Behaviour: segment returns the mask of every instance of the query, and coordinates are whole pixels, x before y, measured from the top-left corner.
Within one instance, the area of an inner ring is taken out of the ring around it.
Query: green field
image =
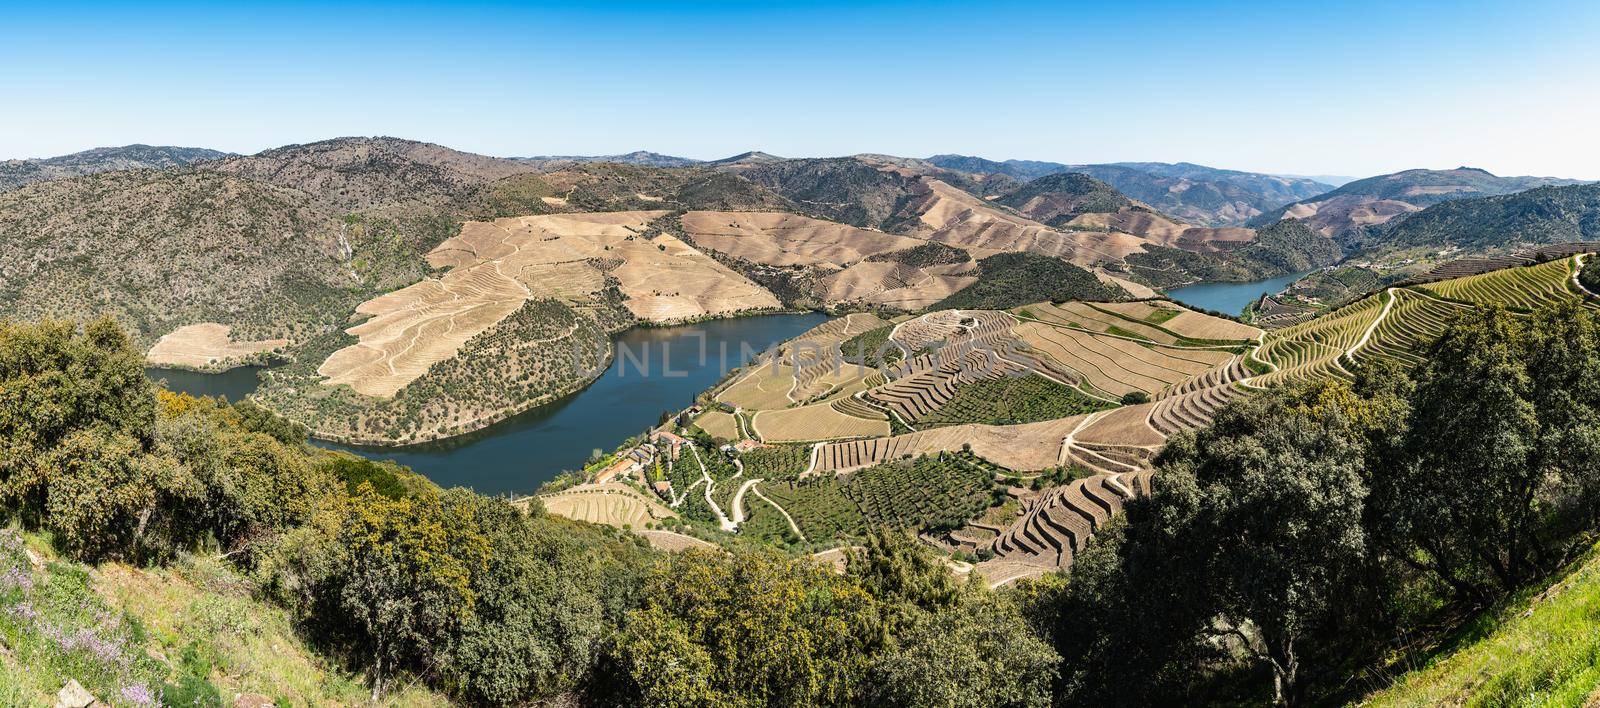
[[[1036,374],[977,381],[959,387],[954,397],[944,405],[918,421],[918,427],[974,423],[1005,425],[1051,420],[1111,408],[1111,404],[1091,398],[1074,389]]]

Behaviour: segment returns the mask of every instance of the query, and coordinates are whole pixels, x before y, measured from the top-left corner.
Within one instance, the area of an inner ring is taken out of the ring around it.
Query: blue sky
[[[946,152],[1061,161],[1178,160],[1270,172],[1366,175],[1413,167],[1479,166],[1503,174],[1543,174],[1600,179],[1600,4],[1591,0],[1511,2],[1248,2],[933,2],[229,4],[53,4],[6,10],[0,35],[0,158],[43,156],[130,142],[205,146],[241,152],[344,135],[397,135],[495,155],[600,154],[642,149],[709,159],[757,148],[789,157],[875,152],[917,156]]]

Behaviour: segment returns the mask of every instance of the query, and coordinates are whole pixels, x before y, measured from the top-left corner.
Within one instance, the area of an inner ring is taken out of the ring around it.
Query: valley
[[[1163,163],[1059,168],[929,160],[878,155],[799,160],[756,154],[705,163],[653,155],[501,159],[388,138],[337,140],[153,168],[88,170],[0,192],[0,300],[22,319],[108,314],[142,355],[148,377],[176,390],[246,401],[223,418],[313,443],[297,452],[361,485],[460,487],[475,498],[508,497],[519,516],[594,530],[641,554],[747,553],[754,548],[856,574],[854,555],[891,532],[940,576],[1019,598],[1081,571],[1094,575],[1152,504],[1172,504],[1189,473],[1169,460],[1233,448],[1194,448],[1196,437],[1232,434],[1238,416],[1305,391],[1353,391],[1384,370],[1424,378],[1451,329],[1498,311],[1520,328],[1562,312],[1591,312],[1592,187],[1450,172],[1385,178],[1423,187],[1373,192],[1414,206],[1382,221],[1292,193],[1307,184]],[[1113,185],[1185,185],[1194,198],[1141,200]],[[1207,211],[1200,194],[1248,187],[1265,192]],[[1447,185],[1464,179],[1484,190],[1530,188],[1481,198]],[[361,465],[411,470],[422,477],[402,482]],[[1373,181],[1356,180],[1338,200],[1371,192]],[[198,211],[160,206],[205,197]],[[1264,223],[1273,208],[1304,215]]]

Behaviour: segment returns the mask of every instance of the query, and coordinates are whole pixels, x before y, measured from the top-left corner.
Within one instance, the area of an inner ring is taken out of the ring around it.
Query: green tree
[[[856,697],[880,632],[875,602],[855,581],[819,564],[786,559],[769,552],[740,552],[727,559],[719,554],[690,551],[657,564],[640,592],[644,604],[627,615],[616,651],[635,704],[658,706],[732,705],[845,705]]]
[[[452,636],[472,614],[476,600],[471,578],[488,562],[489,546],[468,515],[434,494],[392,500],[363,487],[351,502],[337,537],[337,554],[333,559],[334,576],[328,579],[334,605],[354,628],[372,663],[372,699],[381,699],[388,675],[401,666],[427,666],[433,642]]]
[[[1404,560],[1434,573],[1464,597],[1485,600],[1491,595],[1480,579],[1480,569],[1487,569],[1491,581],[1507,591],[1516,588],[1534,569],[1531,554],[1537,546],[1538,498],[1543,472],[1536,460],[1540,423],[1531,396],[1534,388],[1525,366],[1526,346],[1524,326],[1502,308],[1487,308],[1464,315],[1444,331],[1420,369],[1409,431],[1410,462],[1391,471],[1393,484],[1407,493],[1390,501],[1399,536],[1422,553],[1401,553]]]

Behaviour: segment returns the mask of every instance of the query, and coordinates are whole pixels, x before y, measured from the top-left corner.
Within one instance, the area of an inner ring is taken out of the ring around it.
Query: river
[[[1313,270],[1265,280],[1242,283],[1210,283],[1187,286],[1166,291],[1166,295],[1172,299],[1199,309],[1215,311],[1237,316],[1250,304],[1264,294],[1276,293]]]
[[[617,336],[614,345],[617,355],[608,369],[585,390],[471,434],[434,443],[404,448],[350,448],[318,442],[325,447],[351,450],[375,459],[391,460],[407,466],[445,487],[466,486],[484,494],[529,493],[564,471],[581,467],[594,449],[609,451],[624,439],[654,426],[663,411],[677,411],[691,403],[696,395],[718,381],[727,370],[748,362],[748,355],[798,335],[829,318],[819,312],[735,318],[674,327],[636,328]],[[234,401],[255,389],[255,369],[238,369],[218,375],[150,369],[151,378],[166,378],[171,389],[201,395],[225,395]]]

